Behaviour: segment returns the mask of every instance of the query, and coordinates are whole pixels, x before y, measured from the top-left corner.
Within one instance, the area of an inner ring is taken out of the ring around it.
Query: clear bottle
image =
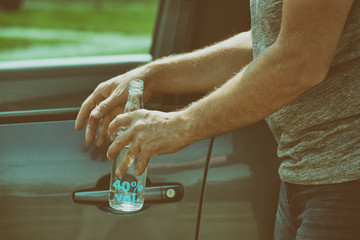
[[[146,182],[147,168],[142,175],[138,177],[134,175],[135,166],[137,165],[138,157],[132,164],[124,175],[120,178],[116,176],[115,172],[121,161],[124,157],[126,153],[127,149],[131,147],[131,143],[123,149],[113,161],[110,182],[110,190],[109,205],[113,208],[117,210],[128,212],[140,210],[144,204],[145,184]],[[136,80],[131,80],[129,88],[128,100],[125,106],[124,112],[130,112],[139,109],[143,109],[142,93],[143,95],[143,81],[139,79],[134,79]],[[123,131],[127,130],[123,127]],[[121,130],[118,134],[122,134]]]

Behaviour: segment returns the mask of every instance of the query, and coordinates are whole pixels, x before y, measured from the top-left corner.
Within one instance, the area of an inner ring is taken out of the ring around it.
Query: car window
[[[68,108],[79,107],[89,94],[95,89],[98,84],[110,78],[123,73],[139,65],[151,60],[150,49],[157,16],[158,0],[0,0],[0,112]]]
[[[10,0],[0,0],[0,61],[24,60],[87,56],[111,55],[141,53],[149,53],[152,35],[157,10],[158,0]]]

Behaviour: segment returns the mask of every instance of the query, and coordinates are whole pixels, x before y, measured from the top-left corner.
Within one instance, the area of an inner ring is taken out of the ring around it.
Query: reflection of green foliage
[[[77,41],[69,40],[48,39],[31,39],[11,37],[7,38],[0,38],[0,51],[12,48],[22,48],[29,47],[40,44],[44,45],[49,44],[54,45],[58,44],[71,43],[77,43]]]
[[[40,47],[45,46],[51,48],[52,46],[56,48],[66,46],[75,50],[69,54],[75,54],[72,56],[117,54],[144,53],[149,52],[149,44],[145,41],[137,47],[136,46],[130,49],[126,47],[114,49],[110,54],[109,50],[103,51],[100,47],[96,47],[92,50],[81,51],[77,51],[77,46],[84,45],[89,39],[82,39],[75,34],[72,36],[62,36],[56,37],[56,30],[69,30],[69,32],[90,32],[90,35],[100,35],[104,33],[117,33],[143,38],[147,35],[150,41],[155,22],[158,4],[158,0],[27,0],[25,5],[21,10],[9,12],[0,11],[0,51],[15,49],[17,50],[26,49],[30,51],[15,55],[9,54],[0,54],[0,61],[37,58],[64,57],[61,52],[48,54],[46,50],[39,54],[33,54],[32,47]],[[40,29],[51,30],[53,36],[42,35],[40,30],[38,35],[35,31]],[[28,33],[21,34],[22,29],[28,28],[34,29],[34,33]],[[8,32],[1,32],[2,29],[10,31]],[[35,53],[40,53],[40,50]]]
[[[155,4],[151,0],[151,4],[147,3],[141,3],[133,4],[127,3],[116,5],[113,9],[106,7],[107,8],[97,10],[88,8],[86,9],[79,8],[61,9],[56,9],[52,8],[46,9],[25,9],[15,12],[0,12],[0,26],[25,27],[63,29],[95,31],[118,32],[140,34],[151,34],[154,26],[157,8],[157,4]]]

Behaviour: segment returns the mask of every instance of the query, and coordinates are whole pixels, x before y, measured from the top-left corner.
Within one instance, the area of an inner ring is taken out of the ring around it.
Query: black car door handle
[[[168,202],[173,202],[180,201],[183,197],[183,187],[180,185],[167,185],[169,186],[164,186],[146,187],[145,194],[145,202],[163,203]],[[105,190],[101,191],[78,191],[73,193],[73,201],[80,204],[95,204],[101,202],[107,202],[109,199],[109,190]]]

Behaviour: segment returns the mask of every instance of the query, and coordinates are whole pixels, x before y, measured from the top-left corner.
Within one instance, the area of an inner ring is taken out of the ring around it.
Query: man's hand
[[[97,87],[94,91],[83,103],[77,117],[75,127],[78,130],[82,130],[89,118],[89,121],[86,130],[85,138],[87,143],[89,144],[93,143],[96,137],[97,129],[100,123],[100,127],[96,142],[97,147],[101,147],[105,143],[107,135],[108,124],[119,114],[123,112],[127,99],[130,80],[135,78],[139,78],[135,73],[141,72],[139,68],[135,70],[111,79],[100,84]],[[151,94],[149,86],[144,89],[143,98],[145,102]]]
[[[126,155],[122,160],[116,171],[117,176],[122,176],[132,164],[135,159],[139,156],[138,163],[135,169],[134,174],[139,176],[143,173],[147,166],[151,157],[159,155],[173,153],[179,151],[193,142],[190,136],[187,132],[187,126],[186,122],[182,117],[182,112],[175,112],[167,113],[156,111],[150,111],[142,109],[136,111],[119,115],[110,123],[108,131],[110,136],[114,136],[121,127],[129,127],[128,129],[118,136],[115,139],[108,150],[107,155],[110,160],[114,159],[121,150],[130,143],[132,143],[131,147],[127,149]]]
[[[94,142],[98,125],[101,124],[97,138],[96,145],[100,147],[105,143],[108,125],[117,114],[122,113],[127,99],[129,83],[131,79],[139,78],[145,82],[143,98],[144,102],[151,96],[152,92],[167,93],[179,93],[206,92],[222,84],[237,71],[250,62],[252,58],[252,50],[251,31],[248,31],[203,49],[187,54],[174,55],[157,60],[100,84],[95,90],[84,102],[77,117],[75,126],[77,130],[83,129],[88,119],[89,121],[86,131],[86,142],[90,144]],[[222,67],[218,68],[219,59],[222,59]]]

